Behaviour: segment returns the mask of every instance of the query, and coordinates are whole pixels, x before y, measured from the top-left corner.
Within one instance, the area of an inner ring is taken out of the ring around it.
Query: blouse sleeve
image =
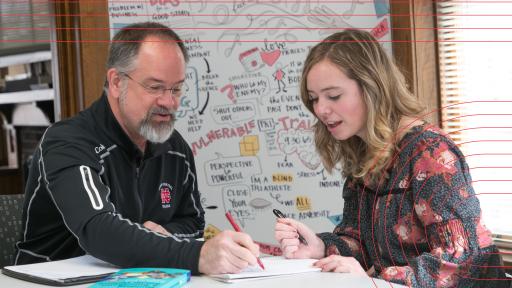
[[[393,266],[383,269],[379,276],[385,280],[402,283],[414,287],[480,287],[479,279],[488,279],[489,275],[499,278],[501,269],[491,267],[500,264],[500,259],[492,242],[491,233],[482,223],[479,202],[473,190],[469,170],[463,155],[454,143],[444,135],[429,133],[434,135],[424,138],[416,143],[410,163],[410,189],[412,193],[414,208],[412,212],[400,217],[412,217],[409,219],[417,219],[424,229],[429,249],[428,253],[414,253],[408,259],[409,266]],[[499,281],[489,287],[500,287],[505,282]]]
[[[352,181],[348,178],[344,185],[343,192],[344,204],[342,222],[336,226],[332,233],[328,232],[318,234],[319,238],[325,243],[325,256],[334,255],[350,256],[357,259],[361,264],[363,268],[369,269],[372,265],[365,262],[369,261],[368,252],[360,240],[360,232],[358,218],[359,212],[359,199],[351,186]]]

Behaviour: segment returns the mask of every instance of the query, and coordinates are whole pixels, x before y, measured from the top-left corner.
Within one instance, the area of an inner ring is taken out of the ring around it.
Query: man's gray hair
[[[126,26],[116,33],[110,44],[109,53],[106,66],[107,70],[113,68],[117,70],[121,73],[128,73],[135,69],[135,60],[138,54],[141,45],[146,38],[150,36],[154,36],[164,41],[170,41],[176,43],[182,52],[186,63],[189,59],[189,58],[186,48],[179,36],[169,27],[159,23],[153,22],[142,22]],[[105,83],[105,88],[108,88],[108,80]]]

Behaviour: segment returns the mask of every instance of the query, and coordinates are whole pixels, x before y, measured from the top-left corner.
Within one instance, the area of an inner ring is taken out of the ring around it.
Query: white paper
[[[25,274],[58,281],[59,280],[67,279],[85,276],[101,275],[115,272],[119,270],[120,268],[89,255],[82,256],[68,259],[41,263],[12,266],[3,267],[6,269]]]
[[[273,278],[279,276],[295,274],[308,272],[321,271],[321,268],[314,267],[313,264],[318,259],[286,259],[283,257],[268,257],[259,259],[264,263],[265,271],[258,266],[252,266],[245,269],[240,273],[236,274],[225,274],[211,275],[212,278],[224,282],[236,282],[244,280],[253,280]]]

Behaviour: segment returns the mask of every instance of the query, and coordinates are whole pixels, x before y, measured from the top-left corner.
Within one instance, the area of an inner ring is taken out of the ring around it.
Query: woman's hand
[[[288,218],[278,218],[275,227],[275,237],[279,243],[284,256],[287,258],[310,258],[319,259],[324,256],[325,245],[317,235],[308,227],[302,223]],[[308,245],[301,243],[298,238],[299,234],[307,241]]]
[[[323,272],[328,272],[349,273],[368,276],[367,273],[360,264],[354,257],[346,257],[338,255],[331,255],[324,258],[314,263],[313,265],[322,269]]]

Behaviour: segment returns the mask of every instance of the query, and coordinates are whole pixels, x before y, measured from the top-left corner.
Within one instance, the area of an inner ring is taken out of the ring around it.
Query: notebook
[[[48,285],[61,286],[66,286],[94,282],[104,278],[109,275],[119,270],[120,268],[89,255],[77,257],[63,260],[23,265],[11,266],[7,266],[2,269],[2,273],[9,276],[27,281]]]
[[[234,283],[243,281],[267,279],[277,277],[301,273],[321,271],[321,268],[313,267],[313,263],[319,260],[315,259],[286,259],[280,256],[278,257],[268,257],[260,258],[264,265],[265,271],[258,266],[251,266],[245,269],[241,273],[235,274],[224,274],[210,275],[213,279],[224,282],[230,283]]]

